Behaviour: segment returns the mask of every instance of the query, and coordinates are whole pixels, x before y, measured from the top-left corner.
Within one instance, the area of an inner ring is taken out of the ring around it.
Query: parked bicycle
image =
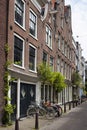
[[[61,116],[63,111],[61,106],[57,104],[53,104],[52,106],[55,111],[56,114],[54,115],[57,117]]]
[[[44,103],[37,104],[39,103],[35,102],[32,102],[30,106],[29,104],[29,107],[27,111],[27,117],[34,117],[37,112],[38,112],[38,113],[39,118],[43,118],[50,119],[48,120],[54,119],[55,115],[55,111],[54,111],[53,107],[44,105]]]

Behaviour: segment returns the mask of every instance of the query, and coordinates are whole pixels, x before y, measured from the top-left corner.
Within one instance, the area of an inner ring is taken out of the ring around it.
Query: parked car
[[[81,98],[81,102],[83,102],[87,101],[87,96],[86,95],[82,95]]]

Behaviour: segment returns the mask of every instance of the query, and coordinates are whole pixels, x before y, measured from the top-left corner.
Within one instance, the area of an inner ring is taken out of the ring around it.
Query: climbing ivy
[[[2,124],[6,125],[10,125],[11,123],[11,122],[10,118],[12,113],[14,112],[15,106],[14,106],[8,102],[11,101],[11,97],[10,99],[8,95],[9,89],[9,79],[8,81],[9,77],[9,74],[8,67],[10,64],[11,63],[7,60],[8,56],[9,49],[8,44],[5,44],[5,50],[4,48],[5,52],[6,60],[4,67],[5,72],[4,75],[3,79],[4,81],[4,101],[5,99],[4,111],[2,119]]]

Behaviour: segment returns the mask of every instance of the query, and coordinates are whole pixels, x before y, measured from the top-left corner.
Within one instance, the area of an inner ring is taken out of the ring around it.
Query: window
[[[47,55],[44,51],[43,53],[43,62],[46,63],[47,63]]]
[[[63,66],[64,68],[64,63],[62,59],[61,62],[61,72],[63,76],[63,68],[64,70]]]
[[[61,35],[59,33],[58,40],[58,49],[60,49],[61,39]]]
[[[46,26],[46,43],[51,49],[52,47],[52,33],[50,27]]]
[[[37,70],[36,69],[36,48],[30,45],[29,48],[29,69],[33,71]]]
[[[24,48],[23,50],[23,44],[24,40],[16,35],[14,37],[14,64],[18,65],[19,66],[23,66],[23,52]]]
[[[29,15],[30,20],[29,23],[30,21],[29,26],[29,30],[30,34],[34,36],[35,38],[36,36],[36,20],[37,20],[36,16],[34,12],[30,10],[30,17]]]
[[[57,71],[60,72],[60,57],[58,55],[57,64]]]
[[[65,45],[64,47],[65,42],[64,44],[64,39],[62,37],[62,52],[64,55],[64,51]]]
[[[25,4],[23,0],[15,0],[15,20],[20,26],[24,27],[24,23],[25,15]]]
[[[53,70],[53,57],[50,57],[50,65],[52,72]]]

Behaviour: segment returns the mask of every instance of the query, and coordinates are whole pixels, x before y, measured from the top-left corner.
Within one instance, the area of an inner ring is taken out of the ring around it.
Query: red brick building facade
[[[58,0],[53,1],[43,0],[11,0],[9,1],[9,5],[7,4],[5,0],[2,1],[4,2],[0,2],[0,9],[2,6],[3,16],[0,12],[0,20],[2,20],[0,23],[0,36],[0,41],[1,41],[0,45],[1,61],[0,68],[2,68],[0,75],[3,75],[4,70],[3,66],[5,61],[4,46],[5,43],[7,42],[10,49],[8,57],[12,64],[10,65],[8,69],[9,69],[10,77],[14,77],[18,80],[14,81],[11,85],[11,88],[9,94],[12,100],[11,103],[13,104],[17,104],[17,115],[18,117],[22,117],[26,116],[26,111],[30,102],[30,101],[34,101],[36,100],[40,101],[42,97],[45,99],[47,98],[52,101],[52,88],[49,86],[41,90],[41,84],[38,80],[37,73],[37,65],[43,61],[46,61],[51,67],[53,71],[58,71],[62,73],[65,77],[68,83],[68,88],[64,91],[66,91],[66,102],[70,101],[69,100],[69,93],[67,93],[67,91],[71,91],[70,80],[71,82],[71,75],[72,73],[75,69],[75,49],[72,43],[72,36],[71,15],[71,10],[70,6],[65,6],[64,0],[60,2],[56,1]],[[0,105],[1,107],[1,105],[3,101],[3,96],[2,92],[4,85],[3,81],[3,77],[0,76],[0,100],[1,98]],[[6,13],[6,8],[9,6],[9,10],[8,15]],[[63,103],[63,99],[59,99],[59,103]],[[7,15],[8,16],[8,21],[7,23],[6,19]],[[70,95],[70,100],[72,100],[72,95]],[[2,109],[0,106],[0,112],[1,114]],[[8,27],[7,30],[7,35],[6,32],[6,27]],[[7,40],[5,40],[6,38],[7,36]],[[61,94],[58,96],[62,96]]]
[[[7,0],[4,0],[0,1],[0,123],[1,121],[3,111],[4,103],[4,97],[3,99],[4,95],[4,79],[3,81],[5,69],[4,67],[6,62],[5,51],[4,52],[5,48],[5,44],[7,43],[7,39],[8,35],[7,37],[8,25],[8,16],[7,18],[8,14],[8,10],[7,12],[8,8],[8,5],[7,7],[8,3],[8,0],[6,1]]]

